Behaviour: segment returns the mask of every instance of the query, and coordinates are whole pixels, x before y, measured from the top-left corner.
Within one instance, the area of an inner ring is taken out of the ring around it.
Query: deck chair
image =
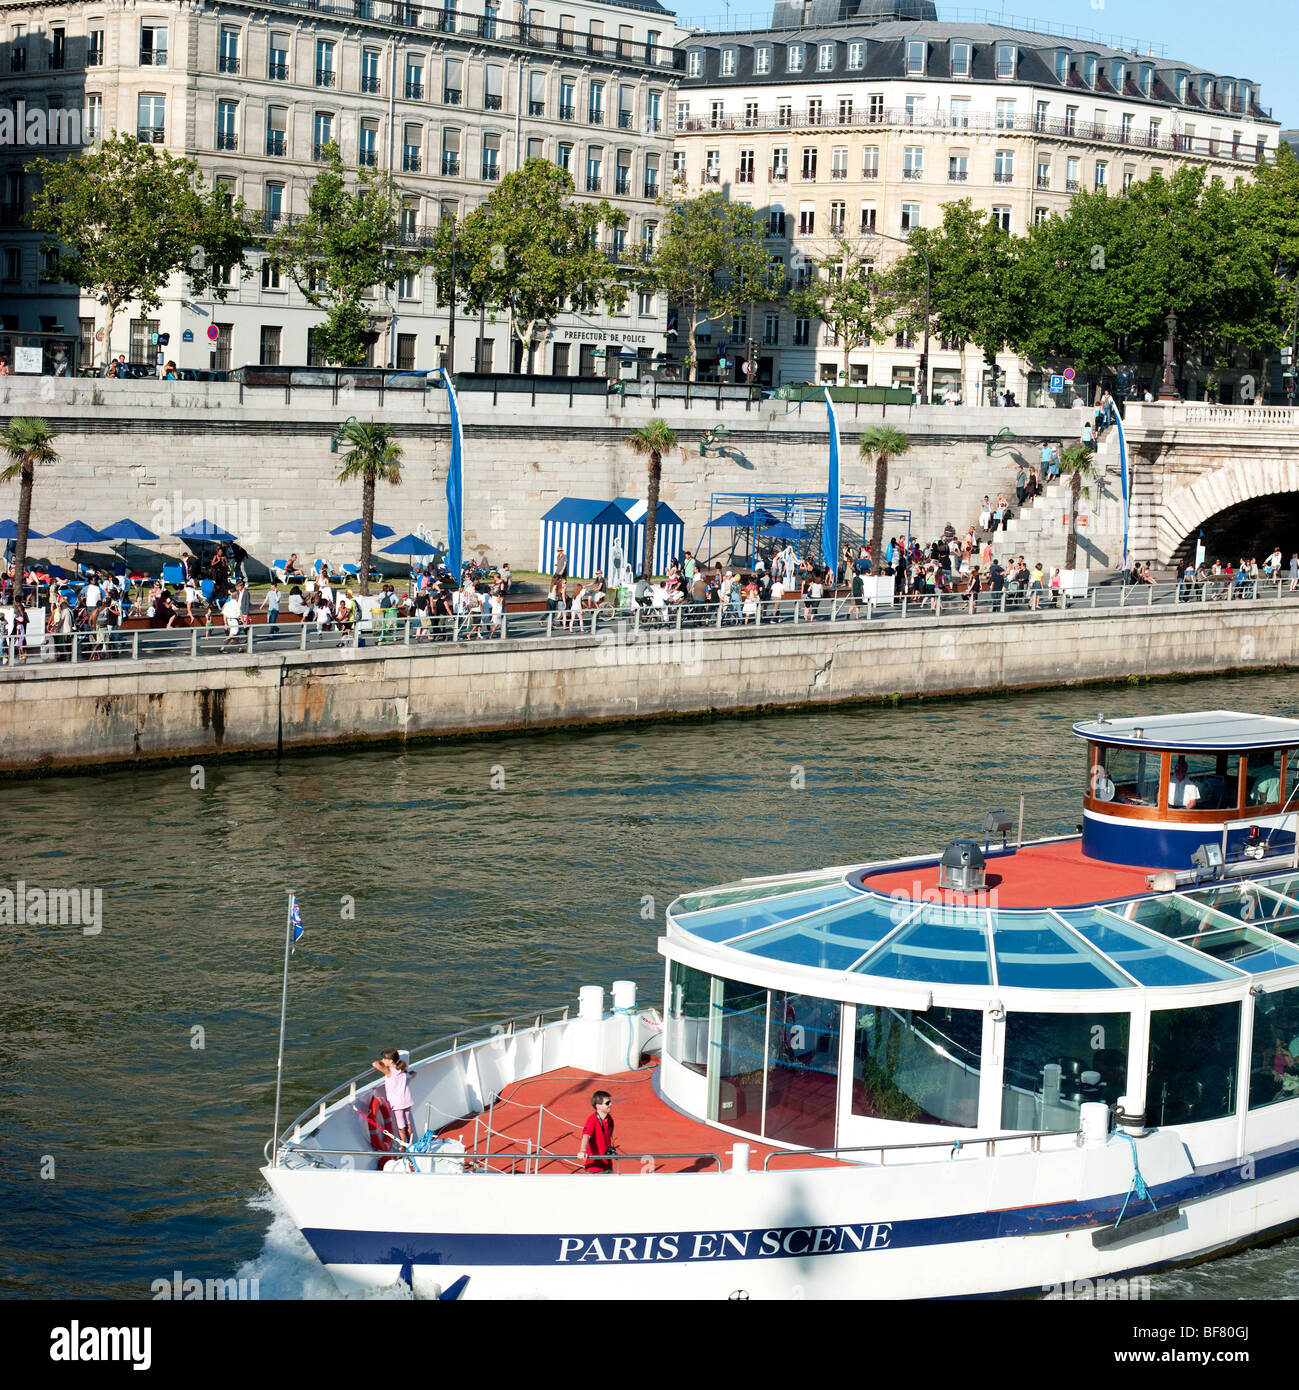
[[[175,563],[163,565],[162,579],[165,584],[180,586],[184,581],[184,570],[182,564]]]

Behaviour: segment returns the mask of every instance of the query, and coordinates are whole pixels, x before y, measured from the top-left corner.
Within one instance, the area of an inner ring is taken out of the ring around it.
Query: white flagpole
[[[286,911],[286,926],[278,1055],[277,1060],[277,1072],[274,1129],[272,1144],[271,1167],[278,1166],[279,1117],[282,1081],[285,1029],[287,1002],[287,983],[292,930],[292,912],[295,894],[290,891],[288,905]]]

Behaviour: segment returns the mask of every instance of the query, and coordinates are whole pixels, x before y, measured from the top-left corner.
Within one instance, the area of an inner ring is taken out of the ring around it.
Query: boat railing
[[[439,1058],[478,1044],[512,1036],[523,1028],[539,1029],[555,1024],[568,1022],[572,1015],[572,1005],[563,1005],[520,1014],[446,1034],[417,1046],[410,1051],[408,1065],[414,1070]],[[346,1097],[349,1101],[383,1084],[383,1077],[371,1067],[344,1081],[316,1101],[286,1126],[277,1141],[282,1144],[303,1127],[324,1119],[330,1105]],[[267,1141],[268,1152],[273,1141]]]
[[[981,1146],[985,1157],[995,1157],[998,1144],[1028,1143],[1028,1153],[1041,1153],[1043,1138],[1073,1138],[1075,1148],[1082,1144],[1082,1131],[1062,1131],[1046,1130],[968,1139],[953,1139],[894,1144],[883,1144],[772,1151],[764,1157],[763,1171],[769,1171],[774,1160],[819,1157],[837,1158],[845,1154],[877,1154],[879,1166],[886,1166],[886,1155],[921,1150],[949,1149],[952,1159],[976,1152]]]
[[[355,1160],[362,1159],[369,1163],[378,1160],[406,1160],[415,1165],[429,1161],[460,1166],[465,1173],[539,1174],[545,1166],[564,1164],[576,1171],[584,1170],[587,1158],[576,1153],[559,1153],[546,1149],[535,1149],[528,1138],[520,1144],[514,1141],[517,1151],[475,1149],[442,1154],[436,1151],[429,1154],[399,1150],[389,1153],[379,1153],[372,1149],[301,1148],[289,1143],[281,1145],[284,1155],[299,1158],[311,1165],[353,1171],[361,1167]],[[712,1171],[720,1174],[726,1171],[721,1154],[713,1151],[629,1152],[621,1151],[600,1157],[614,1165],[614,1171],[619,1172],[624,1164],[635,1163],[640,1174],[655,1172],[659,1163],[671,1160],[705,1160],[713,1165]],[[341,1164],[319,1164],[316,1160],[327,1157],[344,1159]],[[684,1171],[701,1172],[706,1170],[696,1168]]]

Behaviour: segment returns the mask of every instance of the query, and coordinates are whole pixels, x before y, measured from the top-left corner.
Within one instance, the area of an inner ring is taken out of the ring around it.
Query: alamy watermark
[[[612,628],[602,628],[598,634],[599,649],[596,654],[596,664],[602,666],[624,666],[671,665],[691,674],[700,673],[703,665],[703,643],[701,635],[697,630],[642,628],[638,631],[625,621],[620,621]]]
[[[28,108],[25,101],[18,99],[13,109],[0,109],[0,145],[17,146],[81,146],[97,136],[98,128],[91,114],[78,108]]]
[[[1067,1301],[1150,1300],[1151,1277],[1144,1275],[1072,1280],[1057,1284],[1046,1284],[1041,1286],[1045,1301]]]
[[[167,536],[193,525],[205,522],[228,532],[244,543],[256,543],[260,538],[260,501],[256,498],[199,498],[184,496],[178,488],[169,495],[159,495],[151,503],[151,520],[153,528],[161,535]]]
[[[80,926],[85,936],[98,935],[102,929],[102,889],[71,887],[49,888],[29,885],[20,878],[12,888],[0,885],[0,926],[25,925]]]
[[[196,1277],[185,1278],[181,1270],[174,1270],[170,1278],[161,1277],[151,1281],[150,1290],[154,1301],[260,1301],[259,1277],[218,1279],[214,1278],[200,1279]]]

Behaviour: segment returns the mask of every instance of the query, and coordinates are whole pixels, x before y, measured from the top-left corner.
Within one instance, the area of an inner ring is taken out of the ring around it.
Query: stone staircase
[[[1095,456],[1099,478],[1089,485],[1091,496],[1079,500],[1079,565],[1100,572],[1118,569],[1121,563],[1122,527],[1119,450],[1117,430],[1110,429],[1101,440]],[[1031,566],[1039,561],[1048,569],[1064,565],[1067,546],[1071,482],[1064,477],[1048,482],[1041,493],[1021,508],[1012,503],[1012,516],[1005,529],[992,537],[994,553],[1023,554]]]

